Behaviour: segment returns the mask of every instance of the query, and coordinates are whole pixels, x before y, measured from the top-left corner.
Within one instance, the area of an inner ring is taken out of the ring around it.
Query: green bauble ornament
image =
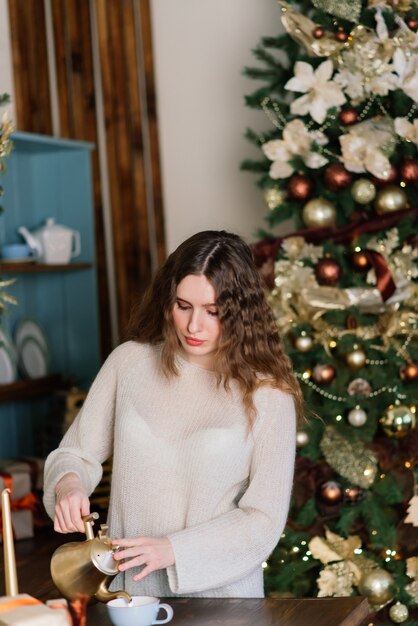
[[[415,427],[416,421],[415,413],[410,409],[412,408],[400,404],[390,405],[384,412],[382,416],[379,420],[386,435],[395,438],[402,438],[411,430]]]
[[[399,603],[401,602],[396,602],[389,610],[389,615],[392,621],[396,623],[403,623],[408,619],[409,615],[409,611],[406,605]]]
[[[393,596],[392,588],[394,581],[392,575],[388,572],[380,568],[376,568],[365,574],[362,578],[358,587],[360,594],[366,596],[368,599],[369,603],[376,606],[383,605],[392,600]]]
[[[303,209],[302,218],[305,226],[313,228],[319,228],[333,226],[335,225],[336,217],[336,209],[334,204],[325,198],[314,198],[305,205]]]

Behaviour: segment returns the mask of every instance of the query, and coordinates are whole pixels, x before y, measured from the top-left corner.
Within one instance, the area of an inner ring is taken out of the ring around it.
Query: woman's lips
[[[203,344],[205,342],[202,340],[195,339],[191,337],[185,337],[185,340],[188,345],[193,346],[199,346]]]

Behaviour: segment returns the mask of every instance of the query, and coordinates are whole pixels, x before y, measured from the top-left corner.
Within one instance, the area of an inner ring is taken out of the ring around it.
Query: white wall
[[[210,228],[223,228],[235,231],[250,241],[255,230],[263,224],[263,219],[267,212],[261,192],[255,187],[253,175],[238,170],[241,159],[259,156],[259,152],[243,138],[246,127],[262,130],[268,127],[269,122],[262,113],[253,111],[244,106],[244,95],[253,92],[261,83],[244,78],[241,74],[243,66],[256,63],[250,51],[263,35],[275,34],[281,30],[279,6],[275,0],[151,0],[157,96],[166,224],[167,247],[170,251],[189,235],[199,230]],[[0,93],[14,94],[7,0],[0,0]],[[10,114],[14,118],[14,105],[8,107]]]
[[[15,119],[15,109],[13,100],[14,92],[11,52],[10,35],[8,11],[8,5],[7,0],[0,0],[0,94],[7,93],[11,96],[12,102],[7,107],[8,115],[13,119]],[[3,109],[0,113],[3,114]]]
[[[261,191],[255,187],[255,176],[239,171],[239,163],[244,158],[259,156],[259,152],[242,137],[247,126],[261,131],[270,125],[263,113],[253,111],[244,105],[244,96],[262,85],[258,82],[244,78],[241,74],[243,66],[255,64],[255,60],[251,52],[262,36],[277,34],[281,30],[279,5],[273,0],[151,0],[154,54],[166,224],[167,247],[170,251],[189,235],[199,230],[210,228],[224,228],[237,232],[250,241],[256,228],[264,225],[263,219],[267,212]]]

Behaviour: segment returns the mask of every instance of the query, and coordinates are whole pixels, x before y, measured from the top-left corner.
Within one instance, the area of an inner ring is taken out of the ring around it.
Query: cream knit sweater
[[[76,472],[90,494],[101,479],[101,464],[113,454],[112,490],[108,518],[110,537],[169,536],[175,555],[175,565],[152,573],[138,583],[131,580],[135,569],[118,575],[112,586],[125,589],[133,594],[160,596],[231,597],[263,597],[262,563],[273,550],[284,528],[290,500],[295,454],[295,411],[292,397],[276,389],[262,387],[255,394],[257,417],[253,430],[248,434],[246,417],[237,385],[232,385],[229,392],[217,386],[215,374],[179,358],[180,376],[168,379],[160,372],[158,348],[128,341],[114,350],[101,369],[76,420],[57,449],[48,456],[45,471],[45,504],[50,517],[54,516],[55,484],[67,472]]]

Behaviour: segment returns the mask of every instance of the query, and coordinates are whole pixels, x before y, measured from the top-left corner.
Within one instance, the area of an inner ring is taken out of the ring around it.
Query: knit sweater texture
[[[128,341],[115,349],[108,358],[93,383],[81,411],[56,450],[49,455],[45,469],[45,506],[50,516],[54,517],[55,485],[68,472],[76,472],[90,495],[101,479],[103,462],[113,456],[112,487],[108,514],[109,534],[113,537],[165,536],[171,540],[175,557],[175,565],[151,573],[139,582],[132,581],[137,568],[118,574],[111,588],[123,588],[135,595],[206,597],[264,597],[262,565],[277,543],[285,525],[291,493],[295,453],[295,410],[291,395],[267,386],[259,387],[254,396],[257,415],[252,430],[248,430],[247,419],[238,385],[233,383],[229,391],[217,385],[216,374],[178,357],[179,375],[168,378],[161,372],[159,347]]]

